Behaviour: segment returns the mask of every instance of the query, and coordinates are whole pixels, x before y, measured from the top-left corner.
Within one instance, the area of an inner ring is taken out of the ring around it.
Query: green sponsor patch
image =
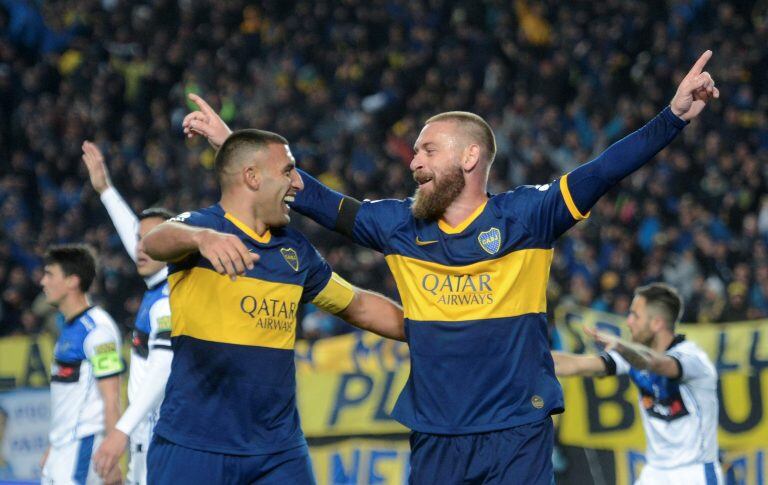
[[[116,351],[116,346],[114,342],[108,342],[110,343],[106,343],[96,346],[95,349],[95,353],[98,354],[107,353]]]
[[[171,316],[167,315],[168,316],[164,316],[160,317],[157,321],[158,327],[158,332],[166,330],[170,330],[172,329],[172,325]]]
[[[100,347],[112,346],[112,350],[95,354],[90,360],[94,370],[94,374],[96,377],[120,373],[124,370],[124,364],[118,352],[113,348],[115,348],[114,344],[106,344]]]

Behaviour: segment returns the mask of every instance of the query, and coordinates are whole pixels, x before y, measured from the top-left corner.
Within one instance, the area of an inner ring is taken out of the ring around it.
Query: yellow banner
[[[13,336],[0,339],[0,390],[6,390],[21,387],[47,387],[49,382],[49,376],[55,341],[49,335],[43,335],[35,338],[24,336]]]
[[[389,415],[409,373],[408,345],[369,334],[356,333],[312,342],[297,342],[296,351],[297,381],[297,398],[303,429],[307,437],[339,436],[346,435],[407,433],[407,429],[392,419]]]
[[[408,440],[349,439],[337,443],[325,444],[311,444],[310,449],[315,477],[319,485],[330,484],[389,484],[393,485],[408,483],[410,451]]]
[[[719,446],[727,450],[751,450],[765,447],[768,435],[768,321],[722,324],[695,324],[679,325],[678,332],[700,345],[713,361],[719,373],[718,397],[720,402],[719,423]],[[645,449],[645,441],[638,409],[636,389],[627,376],[596,379],[576,377],[561,379],[565,395],[566,411],[559,421],[559,436],[562,443],[575,446],[612,449]],[[596,348],[584,338],[581,327],[590,326],[629,338],[623,317],[579,308],[559,308],[556,312],[557,327],[563,343],[564,350],[578,352],[598,352]]]

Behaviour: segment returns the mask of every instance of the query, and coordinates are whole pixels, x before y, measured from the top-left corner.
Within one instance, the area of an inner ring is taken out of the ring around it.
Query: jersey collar
[[[90,305],[82,311],[75,315],[69,319],[65,320],[65,324],[66,326],[70,326],[82,316],[94,307],[94,305]]]
[[[167,279],[168,275],[168,269],[165,265],[161,270],[156,273],[144,278],[144,281],[148,289],[151,289],[162,283]]]
[[[681,334],[676,334],[673,340],[667,348],[667,350],[669,350],[680,343],[686,340],[686,339],[685,335]]]
[[[263,244],[267,244],[271,239],[271,233],[269,229],[262,235],[258,235],[255,231],[233,215],[231,213],[225,212],[224,217],[228,220],[244,233],[257,242]]]
[[[477,208],[477,209],[461,222],[457,226],[452,226],[445,221],[441,218],[438,222],[438,226],[443,233],[450,234],[458,234],[465,230],[484,210],[489,200],[487,200]]]

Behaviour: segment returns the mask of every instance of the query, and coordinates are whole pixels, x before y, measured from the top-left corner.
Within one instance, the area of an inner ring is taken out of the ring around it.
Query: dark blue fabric
[[[210,342],[186,336],[172,337],[174,356],[158,423],[154,432],[166,439],[189,448],[236,455],[253,455],[274,453],[306,444],[301,428],[296,403],[296,391],[294,351],[261,347]]]
[[[75,471],[72,479],[77,483],[84,485],[86,483],[88,476],[93,448],[94,439],[94,435],[93,435],[80,439]]]
[[[315,481],[307,446],[303,445],[277,453],[265,455],[245,456],[223,454],[191,449],[175,444],[155,434],[152,440],[147,456],[148,483],[154,485],[176,484],[201,485],[217,484],[226,485],[256,484],[261,485],[314,485]]]
[[[299,191],[295,197],[294,203],[291,205],[291,209],[311,218],[316,222],[330,230],[334,229],[337,219],[340,201],[343,197],[342,194],[332,190],[321,183],[316,179],[299,168],[298,171],[303,180],[304,186],[303,190]]]
[[[411,429],[429,433],[444,434],[480,433],[508,428],[538,421],[562,412],[564,408],[562,391],[554,372],[553,362],[549,351],[545,314],[531,314],[518,317],[462,322],[406,322],[412,363],[410,375],[393,409],[392,416]]]
[[[577,168],[568,175],[568,187],[575,203],[582,215],[590,211],[599,198],[625,177],[644,165],[677,136],[687,123],[672,113],[668,106],[657,116],[641,128],[615,143],[593,160]]]
[[[207,228],[238,236],[249,250],[258,254],[260,258],[252,270],[247,270],[244,276],[274,282],[298,285],[303,287],[302,302],[312,301],[328,283],[332,273],[331,267],[305,237],[298,231],[289,227],[270,229],[271,237],[267,243],[258,242],[242,231],[225,217],[225,212],[219,204],[215,205],[192,212],[186,212],[170,220],[198,227]],[[169,264],[169,274],[195,267],[214,269],[210,261],[195,253],[178,262]],[[285,248],[296,250],[298,262],[298,271],[288,264],[280,251]]]
[[[136,317],[134,325],[134,328],[148,335],[151,334],[150,310],[157,301],[168,296],[168,285],[167,281],[163,281],[163,282],[145,291],[138,311]]]
[[[505,485],[509,484],[548,485],[553,483],[554,476],[551,458],[553,449],[553,424],[550,417],[540,421],[495,432],[453,436],[439,435],[416,432],[411,432],[411,463],[410,484],[464,484]]]

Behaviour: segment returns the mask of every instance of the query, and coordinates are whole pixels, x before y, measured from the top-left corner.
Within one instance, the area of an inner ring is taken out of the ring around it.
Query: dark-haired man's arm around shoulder
[[[208,228],[192,226],[171,220],[162,223],[150,231],[143,240],[145,251],[151,258],[159,261],[176,262],[194,253],[198,253],[210,261],[215,270],[221,274],[226,274],[233,278],[244,273],[248,269],[252,269],[259,258],[257,254],[249,252],[241,240],[235,235],[222,233]]]

